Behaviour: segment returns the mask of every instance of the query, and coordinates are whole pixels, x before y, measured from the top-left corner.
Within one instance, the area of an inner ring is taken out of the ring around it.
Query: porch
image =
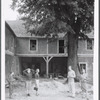
[[[20,73],[22,74],[24,73],[22,73],[24,69],[25,70],[26,68],[30,68],[36,70],[38,67],[40,70],[40,76],[43,77],[49,77],[50,73],[51,74],[55,77],[59,74],[65,77],[67,76],[67,57],[58,57],[48,56],[45,56],[41,57],[19,57],[20,67],[19,65],[20,69]]]

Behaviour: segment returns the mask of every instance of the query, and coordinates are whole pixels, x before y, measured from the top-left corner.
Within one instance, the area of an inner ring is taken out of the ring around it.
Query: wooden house
[[[40,69],[40,75],[42,76],[46,75],[48,76],[55,73],[55,75],[60,74],[63,76],[66,76],[67,74],[68,67],[67,64],[68,55],[67,48],[67,39],[64,38],[64,34],[63,33],[59,33],[59,38],[58,38],[53,41],[50,39],[43,36],[36,36],[33,34],[32,36],[29,32],[28,34],[23,24],[23,21],[19,20],[17,21],[6,21],[5,27],[6,47],[6,53],[5,51],[6,57],[6,73],[9,73],[11,70],[18,74],[22,74],[22,71],[28,67],[35,69],[38,68]],[[86,70],[86,72],[91,74],[88,74],[91,79],[94,77],[90,75],[92,74],[93,75],[93,40],[94,42],[93,32],[89,34],[89,36],[91,39],[91,41],[84,40],[80,39],[78,41],[78,62],[81,68],[87,69]]]

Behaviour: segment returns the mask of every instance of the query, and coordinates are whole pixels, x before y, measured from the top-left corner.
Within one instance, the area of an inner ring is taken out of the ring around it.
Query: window
[[[59,40],[59,53],[64,53],[64,40]]]
[[[30,50],[36,51],[37,47],[36,49],[37,41],[35,40],[30,40]]]
[[[79,70],[81,74],[83,69],[84,69],[86,73],[86,69],[87,65],[85,62],[80,62],[79,65]]]
[[[92,40],[87,40],[87,50],[93,50],[94,41]]]

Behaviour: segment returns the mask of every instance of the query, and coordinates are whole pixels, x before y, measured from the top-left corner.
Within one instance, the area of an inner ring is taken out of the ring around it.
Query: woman
[[[87,86],[86,82],[87,78],[87,74],[83,68],[81,76],[81,86],[83,97],[87,97]]]
[[[34,90],[36,90],[36,94],[38,97],[39,93],[38,95],[39,83],[39,69],[36,69],[35,78],[35,85]]]

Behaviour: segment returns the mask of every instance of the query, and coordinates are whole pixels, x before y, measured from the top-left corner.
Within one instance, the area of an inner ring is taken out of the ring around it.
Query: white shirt
[[[71,69],[68,73],[68,81],[70,82],[74,82],[74,78],[76,77],[75,72],[72,70]]]

